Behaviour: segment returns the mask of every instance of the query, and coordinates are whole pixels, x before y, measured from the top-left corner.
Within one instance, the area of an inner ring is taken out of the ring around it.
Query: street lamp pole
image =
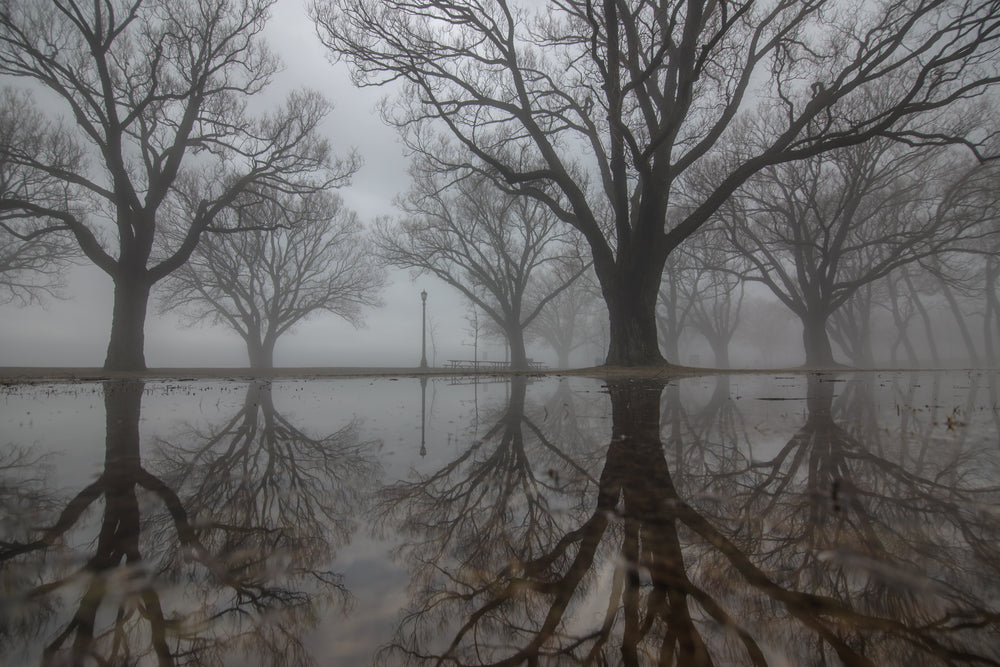
[[[420,368],[426,368],[428,367],[426,355],[426,306],[427,294],[426,290],[422,290],[420,294],[422,302],[422,352],[420,364]]]

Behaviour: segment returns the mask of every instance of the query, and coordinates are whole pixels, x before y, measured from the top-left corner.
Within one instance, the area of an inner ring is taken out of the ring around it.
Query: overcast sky
[[[320,90],[335,107],[326,121],[326,133],[338,154],[356,148],[365,162],[351,184],[339,192],[366,224],[379,215],[394,214],[392,199],[408,186],[407,164],[394,130],[383,124],[375,108],[383,90],[357,90],[350,82],[346,64],[331,65],[300,0],[278,0],[266,31],[266,38],[285,63],[268,94],[277,103],[291,90],[306,86]],[[396,271],[384,295],[385,306],[367,311],[365,327],[359,330],[331,315],[315,316],[279,340],[274,359],[277,366],[324,365],[416,366],[420,358],[420,290],[428,290],[428,321],[434,325],[433,341],[427,341],[429,362],[436,348],[437,360],[472,357],[464,319],[465,305],[455,290],[429,277],[411,281],[407,271]],[[103,365],[111,322],[112,282],[104,273],[88,264],[72,271],[65,299],[31,307],[0,306],[0,366],[62,365],[95,366]],[[246,350],[240,338],[220,327],[185,327],[173,316],[159,317],[155,312],[155,287],[146,328],[146,362],[150,367],[189,366],[246,366]],[[503,358],[503,347],[494,346],[485,352],[493,359]]]

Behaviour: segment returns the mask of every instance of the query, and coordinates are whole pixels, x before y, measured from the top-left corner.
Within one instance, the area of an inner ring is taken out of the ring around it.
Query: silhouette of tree
[[[951,127],[939,126],[913,131],[900,122],[975,97],[997,82],[998,16],[992,2],[881,2],[854,8],[823,0],[806,3],[782,0],[764,5],[747,1],[626,2],[567,0],[540,6],[522,2],[314,0],[311,7],[323,40],[334,56],[348,61],[358,86],[399,84],[394,102],[386,106],[386,119],[400,129],[408,148],[447,167],[480,169],[512,192],[535,197],[586,238],[610,316],[609,365],[662,364],[655,322],[656,299],[666,258],[709,219],[728,197],[760,169],[888,135],[911,143],[951,141]],[[780,122],[760,129],[758,146],[743,143],[724,158],[719,171],[684,216],[668,225],[667,213],[690,169],[723,152],[726,138],[751,121],[757,109],[773,109]],[[442,146],[435,129],[440,128],[473,157],[464,161]],[[861,104],[875,90],[880,95],[876,107]]]
[[[431,274],[458,290],[489,317],[503,331],[509,345],[511,366],[520,370],[528,367],[525,344],[525,331],[539,315],[547,304],[577,279],[587,268],[572,230],[564,229],[548,209],[533,199],[505,194],[487,180],[473,175],[450,184],[427,165],[418,165],[412,170],[416,180],[412,190],[400,204],[407,216],[402,222],[380,221],[374,240],[385,260],[392,265],[412,269],[418,274]]]
[[[355,214],[343,208],[341,198],[329,193],[314,193],[296,197],[277,194],[240,214],[258,228],[239,234],[205,235],[187,263],[172,274],[160,299],[162,310],[179,310],[191,322],[206,320],[221,323],[236,331],[246,343],[251,368],[273,368],[274,349],[278,339],[306,318],[323,311],[341,316],[357,326],[362,322],[361,308],[380,305],[378,294],[384,284],[385,272],[369,260],[371,250]],[[286,219],[289,223],[271,231],[266,228]],[[225,219],[236,214],[232,212],[221,215]]]
[[[807,160],[763,169],[720,211],[731,243],[752,267],[745,277],[763,284],[802,321],[806,366],[828,367],[836,364],[828,332],[828,318],[861,290],[906,265],[931,260],[936,255],[985,237],[982,221],[992,208],[983,204],[982,185],[990,170],[935,150],[915,151],[884,138]]]
[[[67,169],[75,168],[83,156],[73,146],[47,140],[48,128],[28,94],[2,87],[0,91],[0,242],[0,303],[16,302],[22,305],[40,301],[49,296],[57,296],[64,285],[63,271],[78,252],[68,235],[69,228],[60,224],[44,215],[36,219],[25,218],[22,213],[8,210],[5,200],[24,200],[29,195],[57,206],[68,206],[79,195],[75,188],[48,181],[9,158],[14,153],[46,155],[48,160]]]
[[[23,0],[0,8],[0,73],[42,87],[67,120],[36,125],[47,151],[32,152],[31,141],[4,145],[3,161],[24,171],[38,185],[0,199],[0,211],[13,229],[16,217],[25,221],[19,236],[68,231],[84,256],[114,281],[114,306],[106,369],[144,369],[144,326],[151,287],[185,263],[206,231],[222,231],[218,215],[227,208],[254,205],[269,192],[307,193],[344,180],[357,168],[354,158],[334,165],[328,144],[316,135],[329,106],[316,92],[295,92],[275,111],[256,117],[249,115],[246,102],[266,88],[279,63],[259,40],[272,3],[268,0],[203,0],[67,3],[45,0]],[[177,245],[158,244],[167,221],[184,228]],[[246,222],[238,215],[229,218],[229,234],[242,230]],[[80,197],[52,197],[51,190],[79,191]]]
[[[557,368],[569,368],[569,360],[572,353],[592,342],[593,334],[591,326],[595,317],[601,314],[596,312],[599,301],[598,291],[590,273],[584,273],[574,280],[542,309],[529,329],[529,335],[545,342],[557,353]],[[560,267],[543,277],[543,286],[538,290],[540,294],[549,293],[566,280],[566,274],[574,270],[568,267]]]

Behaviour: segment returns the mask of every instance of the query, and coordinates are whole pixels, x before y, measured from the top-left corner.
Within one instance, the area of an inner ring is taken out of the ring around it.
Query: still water
[[[268,665],[461,664],[870,665],[997,664],[1000,655],[1000,373],[977,372],[739,375],[664,381],[544,377],[483,380],[427,378],[260,381],[161,381],[19,385],[0,390],[0,664],[263,664]]]

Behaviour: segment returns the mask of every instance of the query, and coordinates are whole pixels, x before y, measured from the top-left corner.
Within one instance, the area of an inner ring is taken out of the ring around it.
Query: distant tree
[[[918,304],[905,289],[903,278],[906,272],[905,267],[895,275],[888,276],[885,281],[887,300],[886,306],[892,318],[893,325],[895,329],[895,336],[890,344],[890,360],[893,365],[899,365],[899,353],[901,347],[906,354],[906,358],[909,364],[915,367],[919,364],[918,358],[913,340],[909,333],[911,320],[918,311]]]
[[[385,272],[370,260],[372,250],[354,213],[344,208],[341,199],[333,193],[320,193],[298,196],[278,194],[240,211],[245,224],[257,229],[236,234],[206,234],[186,264],[179,268],[166,282],[159,301],[163,311],[177,310],[190,322],[209,321],[229,326],[246,342],[251,368],[272,368],[274,349],[279,337],[310,316],[320,312],[331,312],[358,326],[362,321],[361,308],[380,305],[379,294],[385,282]],[[269,229],[283,219],[290,224]],[[237,213],[223,212],[222,221]]]
[[[0,91],[0,303],[16,302],[22,305],[40,301],[48,296],[55,296],[64,285],[63,270],[79,252],[68,235],[69,227],[43,214],[34,220],[20,212],[8,210],[4,202],[23,200],[30,195],[68,209],[77,194],[73,187],[48,181],[8,157],[14,153],[47,155],[52,162],[71,168],[80,162],[81,156],[75,147],[47,141],[47,123],[35,108],[28,94],[5,88]]]
[[[599,305],[599,289],[590,271],[581,275],[546,305],[531,326],[529,331],[532,336],[545,342],[556,352],[558,368],[569,368],[570,354],[591,342],[592,333],[590,325],[595,315],[595,310]],[[566,272],[571,269],[564,265],[547,274],[539,288],[541,292],[550,291],[567,279]]]
[[[329,106],[316,92],[295,92],[275,111],[258,117],[248,114],[247,101],[265,89],[279,64],[258,38],[267,19],[272,0],[109,0],[91,3],[22,0],[0,4],[0,74],[46,89],[46,103],[66,116],[45,126],[43,145],[53,148],[37,154],[26,145],[4,146],[3,160],[24,171],[39,186],[0,200],[0,211],[11,228],[17,215],[26,223],[20,236],[31,235],[30,226],[46,220],[46,231],[71,233],[84,256],[113,279],[114,303],[106,369],[144,369],[144,326],[151,287],[187,262],[205,231],[218,227],[220,211],[267,191],[309,192],[346,178],[355,168],[355,161],[332,165],[329,146],[315,133]],[[176,221],[182,211],[188,212],[178,244],[171,246],[158,242],[166,221]],[[52,198],[51,191],[78,189],[85,198]],[[241,230],[242,217],[229,215],[230,232]]]
[[[985,343],[986,362],[991,367],[996,367],[1000,359],[1000,243],[993,244],[997,249],[994,254],[985,258],[985,262],[983,278],[984,282],[984,299],[983,336]]]
[[[865,284],[857,290],[837,309],[832,313],[828,321],[828,330],[832,342],[838,346],[847,357],[851,365],[870,368],[874,366],[874,354],[872,342],[873,320],[878,306],[884,298],[883,292],[889,276],[881,280]]]
[[[690,279],[680,283],[685,299],[690,305],[687,314],[688,326],[699,333],[709,344],[713,352],[715,368],[730,368],[729,346],[741,320],[745,292],[742,272],[745,264],[742,258],[728,251],[722,246],[719,230],[713,229],[690,240],[680,254],[694,264]]]
[[[413,167],[414,186],[400,204],[406,216],[402,221],[381,220],[378,226],[375,242],[385,260],[391,265],[412,269],[418,274],[432,274],[458,290],[497,324],[504,331],[510,350],[510,361],[513,368],[527,368],[525,330],[539,315],[542,309],[586,269],[572,230],[565,228],[543,204],[531,198],[507,194],[496,188],[490,180],[474,175],[451,182],[424,163]],[[538,290],[546,273],[565,266],[561,277],[542,291]]]
[[[448,164],[453,152],[440,158],[434,128],[442,128],[471,155],[466,165],[486,171],[510,190],[536,198],[586,238],[609,313],[610,335],[607,363],[618,365],[664,364],[658,347],[655,308],[666,258],[702,226],[739,186],[762,169],[888,135],[912,142],[949,141],[950,129],[942,125],[916,134],[900,127],[901,120],[977,96],[997,82],[1000,17],[995,2],[985,0],[845,3],[834,0],[607,1],[565,0],[551,3],[463,0],[311,0],[321,37],[334,55],[350,62],[358,85],[398,84],[396,103],[387,105],[387,120],[400,128],[410,149]],[[734,149],[696,204],[677,220],[666,220],[680,181],[693,166],[718,154],[734,130],[755,113],[755,108],[775,109],[781,121],[760,130],[759,142]],[[864,107],[860,102],[876,89],[881,96],[876,107]]]
[[[986,169],[943,150],[914,150],[884,138],[798,162],[764,168],[721,210],[730,241],[752,267],[747,277],[768,287],[802,322],[806,365],[824,367],[836,364],[828,330],[828,318],[861,290],[904,266],[926,260],[982,235],[981,223],[988,210],[979,199]]]
[[[656,320],[660,343],[667,359],[680,360],[680,340],[687,327],[687,318],[693,302],[685,296],[691,290],[685,290],[682,286],[692,279],[690,261],[692,257],[681,252],[674,252],[668,257],[665,263],[657,300]]]

